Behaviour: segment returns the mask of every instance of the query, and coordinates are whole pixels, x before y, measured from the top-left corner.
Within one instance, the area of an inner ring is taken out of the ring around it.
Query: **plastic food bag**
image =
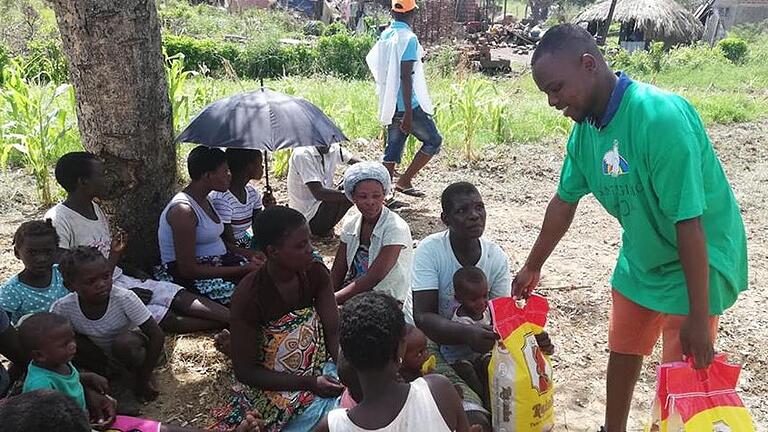
[[[538,432],[551,431],[554,424],[552,367],[548,356],[541,351],[534,336],[543,332],[549,308],[546,299],[533,294],[522,309],[513,298],[498,298],[491,301],[490,306],[495,330],[501,338],[492,351],[489,374],[493,429],[497,432],[511,432],[515,431]]]
[[[159,432],[161,424],[157,421],[125,416],[117,416],[114,422],[103,431],[108,432]]]
[[[695,370],[692,365],[692,360],[685,362],[674,362],[661,365],[657,368],[657,394],[653,406],[651,421],[645,431],[654,432],[754,432],[755,428],[751,417],[735,390],[741,370],[740,366],[727,363],[724,355],[717,355],[712,365],[704,370]]]

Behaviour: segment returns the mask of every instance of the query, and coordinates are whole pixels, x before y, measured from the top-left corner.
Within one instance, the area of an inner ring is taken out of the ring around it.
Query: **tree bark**
[[[104,205],[105,211],[111,216],[112,224],[124,230],[129,238],[127,261],[145,268],[158,260],[157,226],[160,213],[176,186],[176,158],[173,140],[172,117],[161,45],[160,27],[155,0],[50,0],[56,15],[65,53],[69,63],[70,80],[75,89],[79,129],[84,148],[98,155],[105,165],[108,195]]]

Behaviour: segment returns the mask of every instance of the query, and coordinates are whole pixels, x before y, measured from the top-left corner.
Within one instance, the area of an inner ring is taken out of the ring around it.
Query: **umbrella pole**
[[[269,166],[268,162],[269,156],[269,152],[265,150],[264,155],[264,165],[265,181],[265,185],[266,183],[265,189],[267,192],[271,192],[271,188],[269,184]]]

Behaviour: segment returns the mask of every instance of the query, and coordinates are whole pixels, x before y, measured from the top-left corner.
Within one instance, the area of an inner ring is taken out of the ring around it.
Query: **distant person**
[[[418,378],[411,382],[403,382],[399,376],[400,362],[406,351],[406,326],[403,313],[398,302],[386,293],[367,292],[353,298],[341,308],[340,341],[344,356],[356,373],[362,392],[362,400],[350,409],[342,408],[331,411],[314,431],[321,432],[354,432],[369,431],[392,432],[410,432],[416,430],[435,432],[466,432],[470,430],[461,402],[456,390],[449,380],[440,375],[430,375]]]
[[[382,32],[378,41],[366,57],[367,62],[376,83],[378,99],[378,117],[381,123],[387,127],[387,139],[383,161],[392,177],[396,166],[400,163],[407,138],[412,134],[422,142],[422,146],[405,172],[400,175],[395,186],[396,191],[415,197],[423,197],[425,193],[413,186],[412,181],[416,175],[440,150],[443,139],[438,130],[432,117],[434,111],[427,87],[422,60],[424,52],[411,28],[417,9],[416,0],[392,0],[392,15],[394,20],[390,26]]]
[[[334,178],[336,167],[341,163],[351,165],[360,161],[348,151],[344,149],[338,144],[333,144],[329,146],[312,146],[293,148],[289,164],[287,184],[290,207],[298,211],[306,218],[312,235],[326,237],[333,235],[333,229],[348,211],[352,204],[343,191],[335,185]]]
[[[540,233],[524,265],[512,284],[516,296],[527,296],[539,283],[541,268],[571,224],[580,198],[590,193],[623,226],[622,242],[611,282],[612,306],[608,338],[607,399],[604,431],[625,432],[633,393],[644,356],[650,355],[658,339],[662,337],[662,362],[680,361],[687,354],[699,369],[712,364],[719,318],[748,286],[746,237],[739,206],[695,107],[682,97],[630,79],[626,74],[612,72],[591,35],[579,26],[566,24],[553,27],[544,34],[531,59],[533,78],[551,105],[575,122],[567,144],[558,189],[547,208]]]
[[[224,192],[214,190],[208,195],[224,225],[224,241],[229,244],[231,248],[254,249],[252,242],[252,234],[248,232],[252,227],[254,218],[266,207],[275,206],[275,198],[270,192],[263,196],[258,190],[248,183],[252,180],[258,180],[262,178],[264,170],[263,163],[263,155],[261,151],[249,149],[231,149],[226,149],[226,159],[231,175],[230,187]]]
[[[97,248],[108,260],[113,272],[112,281],[115,287],[132,290],[144,300],[153,317],[165,330],[177,333],[184,333],[202,330],[224,328],[228,322],[228,311],[224,307],[198,295],[183,289],[181,285],[166,281],[151,280],[144,272],[120,266],[122,255],[127,246],[126,235],[119,231],[113,237],[106,215],[95,201],[106,197],[103,165],[94,154],[86,152],[72,152],[64,155],[57,161],[55,170],[56,180],[67,193],[67,198],[46,212],[45,218],[51,220],[58,236],[58,244],[61,249],[69,250],[79,246],[89,246]]]
[[[344,176],[344,191],[348,199],[354,203],[358,210],[344,225],[331,273],[331,278],[337,303],[342,304],[360,293],[372,290],[389,294],[396,298],[402,304],[407,322],[412,323],[411,269],[413,260],[412,238],[409,226],[401,217],[385,206],[386,196],[391,192],[391,182],[387,170],[378,162],[362,162],[347,169]]]

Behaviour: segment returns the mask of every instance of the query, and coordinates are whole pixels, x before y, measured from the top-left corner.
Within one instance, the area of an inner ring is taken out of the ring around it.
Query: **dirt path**
[[[555,367],[557,431],[594,431],[601,425],[605,401],[604,381],[607,358],[607,321],[609,305],[609,279],[620,240],[620,226],[602,210],[594,199],[587,197],[581,204],[574,224],[544,269],[542,285],[552,307],[549,330],[558,349],[553,359]],[[768,318],[763,309],[768,299],[768,227],[765,222],[768,211],[768,122],[714,127],[710,132],[741,206],[748,233],[750,261],[750,289],[722,319],[718,347],[744,366],[741,383],[742,397],[758,423],[758,430],[768,430],[768,368],[764,343],[768,338]],[[428,192],[427,200],[409,199],[410,206],[399,213],[411,224],[414,237],[418,239],[442,229],[439,217],[439,193],[452,181],[467,180],[476,184],[484,196],[488,212],[487,237],[501,245],[509,257],[512,271],[519,269],[537,235],[545,207],[556,187],[562,150],[561,143],[548,146],[522,146],[506,148],[499,153],[485,152],[483,161],[470,167],[451,163],[450,157],[443,156],[418,179],[418,185]],[[229,378],[229,365],[214,350],[209,337],[201,335],[170,337],[166,349],[172,361],[161,373],[163,389],[159,402],[145,408],[146,414],[163,420],[205,426],[210,424],[210,408],[225,405]],[[0,276],[6,278],[19,269],[10,245],[11,234],[19,222],[42,213],[30,205],[30,182],[18,172],[2,176],[3,195],[0,199],[0,231],[1,237]],[[654,390],[654,368],[658,359],[658,354],[647,361],[636,391],[629,430],[640,431],[647,417]],[[318,245],[330,263],[334,244]],[[588,286],[577,290],[545,289],[568,286]]]

